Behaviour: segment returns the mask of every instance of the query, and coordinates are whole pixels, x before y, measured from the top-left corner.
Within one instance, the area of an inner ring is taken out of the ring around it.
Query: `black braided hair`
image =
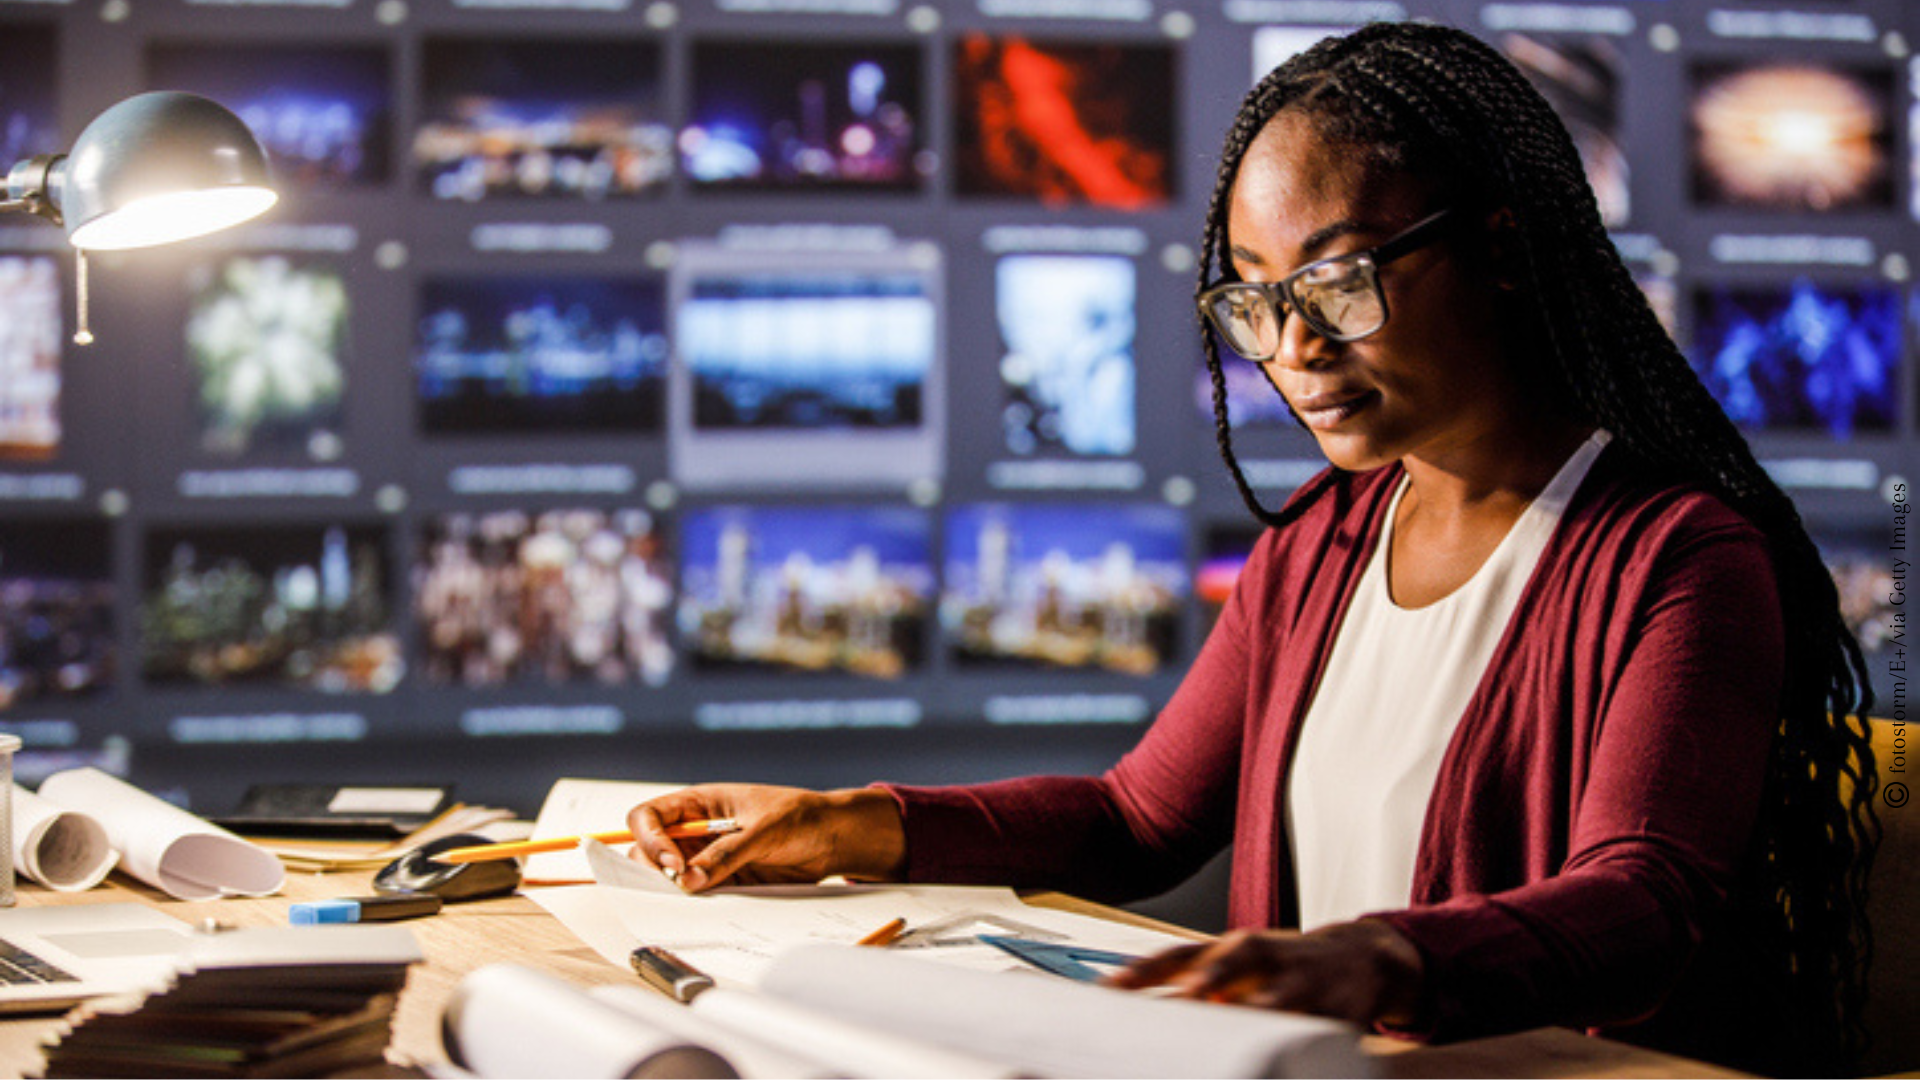
[[[1199,273],[1201,288],[1229,273],[1228,209],[1240,165],[1255,136],[1283,109],[1299,110],[1323,137],[1360,156],[1366,167],[1418,176],[1460,208],[1511,210],[1519,283],[1548,387],[1575,415],[1609,430],[1635,460],[1659,474],[1711,490],[1765,534],[1772,556],[1786,631],[1786,675],[1750,872],[1728,915],[1768,936],[1745,945],[1779,956],[1777,977],[1791,1030],[1782,1041],[1796,1060],[1773,1064],[1809,1074],[1851,1065],[1864,1048],[1863,1003],[1872,936],[1864,912],[1866,881],[1880,833],[1872,802],[1879,785],[1864,710],[1871,706],[1865,662],[1839,611],[1836,587],[1790,500],[1760,468],[1747,444],[1693,372],[1622,263],[1604,228],[1572,140],[1547,103],[1512,64],[1474,36],[1446,26],[1380,23],[1315,45],[1270,73],[1246,98],[1228,134],[1206,219]],[[1230,472],[1253,514],[1272,525],[1289,523],[1339,479],[1334,471],[1276,513],[1263,508],[1234,457],[1218,344],[1203,325],[1203,346],[1213,385],[1217,440]]]

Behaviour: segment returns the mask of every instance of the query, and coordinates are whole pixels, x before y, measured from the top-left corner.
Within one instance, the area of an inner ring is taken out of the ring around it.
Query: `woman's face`
[[[1495,315],[1496,285],[1485,271],[1470,267],[1456,252],[1456,244],[1440,242],[1404,255],[1378,271],[1389,317],[1378,333],[1346,344],[1317,336],[1298,316],[1287,316],[1277,356],[1261,365],[1267,377],[1311,432],[1333,465],[1355,471],[1377,467],[1410,455],[1441,464],[1449,455],[1500,438],[1520,402]],[[1233,268],[1244,281],[1271,282],[1312,261],[1374,247],[1438,210],[1426,186],[1404,174],[1370,178],[1352,149],[1324,141],[1306,117],[1290,110],[1275,116],[1250,146],[1231,194],[1228,233]],[[1477,222],[1454,234],[1473,233]]]

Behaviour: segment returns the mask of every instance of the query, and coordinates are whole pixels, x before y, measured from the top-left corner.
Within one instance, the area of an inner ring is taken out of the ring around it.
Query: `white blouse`
[[[1302,729],[1288,782],[1285,819],[1294,865],[1302,930],[1347,920],[1369,912],[1402,908],[1410,903],[1419,838],[1443,755],[1537,562],[1570,499],[1611,434],[1598,431],[1568,459],[1473,576],[1455,591],[1424,608],[1401,608],[1389,596],[1387,570],[1395,513],[1408,484],[1404,476],[1392,498],[1384,526],[1341,625]]]

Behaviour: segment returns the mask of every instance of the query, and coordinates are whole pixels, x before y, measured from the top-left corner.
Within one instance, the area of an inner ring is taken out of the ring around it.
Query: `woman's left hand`
[[[1182,997],[1312,1013],[1368,1026],[1378,1022],[1411,1027],[1418,1023],[1422,988],[1422,962],[1417,948],[1387,922],[1365,919],[1326,926],[1308,933],[1288,931],[1234,931],[1212,942],[1175,948],[1140,961],[1108,978],[1108,984],[1124,988],[1169,987]]]

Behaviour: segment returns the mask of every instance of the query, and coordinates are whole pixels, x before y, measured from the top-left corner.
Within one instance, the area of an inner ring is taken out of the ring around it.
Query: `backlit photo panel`
[[[417,406],[421,432],[432,435],[539,433],[653,432],[661,426],[668,352],[662,284],[644,278],[555,276],[433,277],[421,282],[414,348]]]
[[[384,47],[221,43],[163,43],[148,47],[147,84],[151,89],[188,91],[220,101],[244,121],[266,150],[275,183],[297,188],[336,189],[383,184],[390,178],[394,120],[389,50]]]
[[[119,663],[115,617],[116,590],[113,583],[110,525],[104,521],[32,521],[13,519],[0,532],[0,715],[13,708],[89,696],[108,690]]]
[[[499,198],[587,200],[638,196],[662,189],[672,175],[673,131],[665,116],[660,45],[643,39],[427,38],[422,47],[421,115],[411,144],[419,191],[438,199],[466,201]]]
[[[940,325],[939,252],[926,243],[873,252],[767,252],[683,244],[671,272],[674,362],[669,371],[670,465],[678,481],[694,487],[893,486],[940,476],[944,460],[945,398]]]
[[[1168,45],[1044,41],[975,32],[956,40],[952,50],[953,166],[955,193],[964,196],[1032,199],[1049,206],[1090,205],[1120,210],[1144,210],[1162,207],[1176,197],[1176,62],[1174,49]]]
[[[1131,453],[1136,443],[1135,375],[1136,273],[1133,260],[1118,256],[1014,255],[1001,258],[996,265],[996,319],[1002,350],[998,365],[1005,394],[1002,423],[1008,451],[1024,455],[1047,449],[1085,455],[1121,455]]]
[[[346,402],[351,304],[344,271],[327,259],[271,255],[238,255],[195,270],[190,276],[191,301],[185,329],[186,350],[203,450],[216,455],[239,456],[257,450],[296,449],[317,460],[336,460],[341,450],[340,428]]]
[[[1696,64],[1691,71],[1692,94],[1689,106],[1691,183],[1693,200],[1703,206],[1806,213],[1893,209],[1894,205],[1893,131],[1896,123],[1890,71],[1794,58],[1776,57],[1738,62]]]
[[[1689,353],[1694,369],[1731,418],[1745,429],[1773,432],[1823,432],[1835,440],[1890,431],[1896,423],[1902,333],[1901,302],[1897,290],[1879,287],[1834,287],[1800,279],[1784,287],[1719,286],[1700,289],[1695,296],[1693,342]]]
[[[33,255],[0,255],[0,460],[52,458],[61,443],[63,316],[59,264],[53,257]]]
[[[915,44],[707,41],[694,44],[690,119],[678,138],[684,170],[696,188],[719,190],[917,190],[922,188],[926,126],[921,105],[921,47]]]
[[[347,693],[384,693],[398,686],[406,668],[399,639],[392,627],[391,589],[394,577],[387,555],[388,531],[384,525],[325,524],[156,527],[144,536],[140,617],[141,673],[147,684],[158,686],[209,686],[251,685]]]
[[[935,589],[930,550],[930,516],[924,511],[902,507],[727,507],[689,511],[681,523],[682,589],[679,618],[683,644],[696,669],[835,672],[880,679],[899,678],[924,665]]]
[[[451,513],[431,518],[424,524],[412,576],[412,596],[421,675],[431,685],[485,687],[518,684],[658,685],[666,681],[675,663],[671,635],[672,575],[656,518],[645,510],[573,508],[532,511],[515,509]]]
[[[970,667],[1090,669],[1133,675],[1153,674],[1175,660],[1181,613],[1189,587],[1184,515],[1171,507],[1150,505],[997,503],[956,506],[946,514],[946,560],[940,611],[945,638],[955,663]]]

